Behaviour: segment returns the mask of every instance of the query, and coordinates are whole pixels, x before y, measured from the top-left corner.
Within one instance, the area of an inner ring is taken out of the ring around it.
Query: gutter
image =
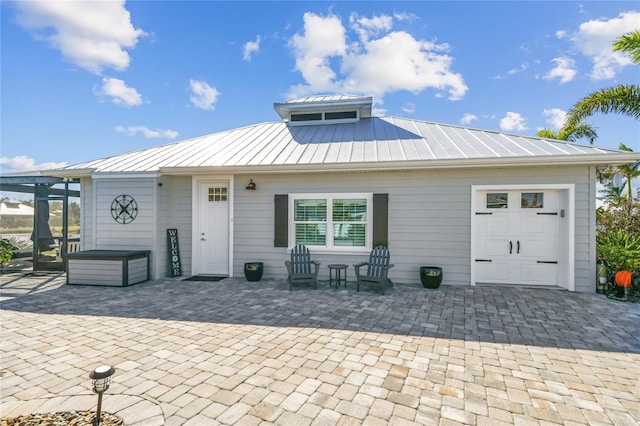
[[[268,174],[275,173],[289,173],[346,171],[350,172],[369,171],[429,170],[434,169],[475,168],[481,169],[486,168],[524,166],[531,167],[593,165],[600,167],[620,165],[632,163],[640,160],[640,153],[633,152],[626,154],[606,154],[590,155],[586,157],[579,155],[572,155],[541,157],[505,157],[489,159],[484,158],[402,161],[346,163],[290,164],[279,164],[248,166],[207,166],[185,167],[160,167],[159,172],[165,175],[198,175],[222,173],[226,174],[256,172]]]

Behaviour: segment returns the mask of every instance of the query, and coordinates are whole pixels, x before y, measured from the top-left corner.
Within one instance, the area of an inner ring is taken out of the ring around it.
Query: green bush
[[[12,245],[9,241],[5,239],[0,239],[0,267],[4,268],[5,264],[11,261],[13,254]]]
[[[596,235],[596,241],[597,257],[606,258],[612,271],[619,270],[624,265],[625,269],[640,270],[640,235],[634,235],[621,231],[613,231],[599,230]]]

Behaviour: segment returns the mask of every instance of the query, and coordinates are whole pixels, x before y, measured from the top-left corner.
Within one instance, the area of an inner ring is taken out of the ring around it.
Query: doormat
[[[182,281],[204,281],[215,282],[220,281],[228,277],[226,276],[213,276],[197,275],[185,279]]]

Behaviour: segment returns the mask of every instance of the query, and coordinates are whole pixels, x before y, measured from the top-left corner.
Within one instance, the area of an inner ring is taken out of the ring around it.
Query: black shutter
[[[274,230],[274,247],[288,247],[288,194],[276,194],[274,200],[275,211]]]
[[[388,194],[373,194],[373,246],[384,245],[382,246],[388,247]]]

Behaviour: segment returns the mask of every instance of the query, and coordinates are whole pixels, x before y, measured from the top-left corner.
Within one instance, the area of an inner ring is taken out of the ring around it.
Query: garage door
[[[564,212],[559,209],[559,190],[530,190],[491,191],[476,191],[475,229],[476,233],[474,238],[475,250],[476,283],[493,283],[558,286],[558,278],[560,219]]]

